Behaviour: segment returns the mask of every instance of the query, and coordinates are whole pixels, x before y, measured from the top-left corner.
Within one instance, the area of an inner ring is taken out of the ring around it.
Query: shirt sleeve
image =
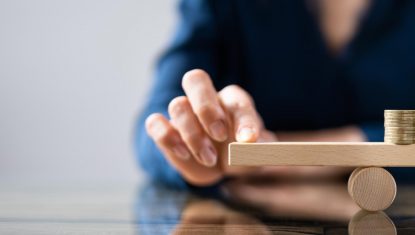
[[[180,18],[178,27],[175,34],[174,38],[169,47],[159,60],[156,69],[155,79],[147,103],[138,120],[135,133],[135,147],[140,165],[151,179],[163,183],[179,188],[187,188],[188,186],[177,171],[172,167],[169,164],[145,131],[144,124],[146,117],[153,113],[161,113],[167,117],[167,108],[170,101],[174,98],[183,94],[181,86],[181,80],[184,73],[192,69],[198,68],[206,71],[211,75],[212,79],[216,78],[215,61],[218,56],[217,51],[217,34],[215,18],[212,9],[211,2],[202,0],[182,0],[179,5]]]

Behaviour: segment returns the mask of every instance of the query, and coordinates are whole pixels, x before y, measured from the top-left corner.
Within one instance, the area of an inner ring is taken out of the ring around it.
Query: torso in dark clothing
[[[369,122],[383,121],[383,110],[387,108],[413,108],[415,101],[415,2],[407,1],[374,1],[362,21],[355,35],[340,54],[335,56],[329,52],[317,21],[303,1],[265,1],[234,1],[228,7],[218,6],[219,22],[226,22],[220,28],[223,41],[222,56],[219,61],[224,64],[219,74],[225,74],[231,81],[239,84],[249,91],[257,105],[258,110],[264,119],[268,129],[277,130],[314,129]]]

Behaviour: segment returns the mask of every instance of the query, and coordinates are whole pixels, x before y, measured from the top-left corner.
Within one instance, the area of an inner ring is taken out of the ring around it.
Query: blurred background
[[[147,92],[152,80],[152,69],[157,56],[169,40],[176,20],[176,1],[155,0],[149,1],[125,0],[36,0],[0,0],[0,178],[0,182],[15,184],[31,182],[54,183],[109,183],[113,184],[140,181],[144,176],[138,169],[133,151],[132,138],[136,118],[145,101]]]

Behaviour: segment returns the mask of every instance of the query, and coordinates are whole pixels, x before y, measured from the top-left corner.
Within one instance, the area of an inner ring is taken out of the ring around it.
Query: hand
[[[180,221],[171,233],[174,234],[189,234],[193,233],[202,234],[206,233],[209,234],[237,234],[241,235],[248,234],[257,234],[268,235],[273,234],[267,226],[258,219],[248,213],[241,212],[230,208],[221,202],[216,200],[199,198],[193,198],[189,200],[182,211]],[[249,225],[249,229],[242,229],[240,228],[245,225]]]
[[[248,93],[238,86],[231,85],[218,92],[214,89],[211,79],[208,74],[201,70],[192,70],[185,74],[182,81],[182,86],[186,95],[174,98],[170,103],[168,109],[171,119],[167,120],[162,114],[151,114],[146,121],[146,129],[166,158],[182,175],[188,182],[200,186],[213,184],[225,175],[245,174],[256,168],[228,168],[227,163],[228,143],[233,141],[246,142],[255,142],[259,139],[271,141],[277,141],[273,133],[264,130],[262,121],[255,108],[253,100]]]
[[[247,180],[239,178],[229,181],[221,187],[225,194],[232,202],[241,204],[254,208],[260,209],[261,213],[268,216],[287,218],[292,218],[310,220],[320,220],[345,222],[350,220],[354,214],[360,210],[358,206],[349,195],[347,191],[347,187],[344,182],[320,181],[309,181],[307,178],[300,181],[292,181],[288,182],[282,181],[266,181],[259,179],[251,179]]]
[[[192,70],[185,74],[182,81],[182,85],[186,95],[174,98],[170,103],[168,109],[171,119],[167,120],[163,115],[155,113],[149,116],[146,121],[146,129],[166,158],[181,174],[187,182],[199,186],[211,185],[225,176],[238,176],[251,177],[256,176],[268,178],[323,178],[341,176],[350,172],[350,168],[328,167],[288,167],[284,166],[260,167],[229,167],[227,163],[228,155],[228,144],[235,141],[242,142],[272,142],[277,141],[276,135],[272,132],[265,129],[260,116],[257,112],[253,101],[249,94],[237,85],[230,85],[218,92],[214,88],[211,80],[208,74],[201,70]],[[337,141],[363,140],[362,134],[355,128],[340,128],[328,130],[286,133],[279,133],[284,141],[326,141],[333,137]]]

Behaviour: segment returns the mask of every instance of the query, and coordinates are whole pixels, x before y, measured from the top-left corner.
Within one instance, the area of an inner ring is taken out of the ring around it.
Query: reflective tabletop
[[[81,186],[77,185],[67,186],[0,186],[0,234],[415,234],[415,186],[406,184],[398,184],[398,193],[394,204],[384,212],[370,213],[360,210],[349,197],[345,181],[293,181],[271,182],[256,180],[233,180],[225,183],[217,188],[222,196],[207,194],[198,190],[194,192],[169,188],[155,183],[145,182],[135,185],[121,185]]]

